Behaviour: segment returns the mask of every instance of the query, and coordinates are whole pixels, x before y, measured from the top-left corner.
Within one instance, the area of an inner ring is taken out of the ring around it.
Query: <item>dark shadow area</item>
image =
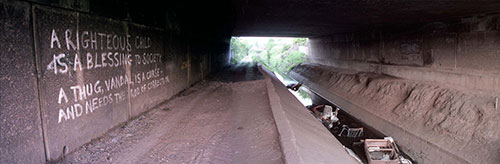
[[[220,71],[211,78],[209,78],[210,81],[231,82],[250,81],[263,79],[264,77],[258,69],[257,64],[258,63],[248,62],[241,62],[235,65],[231,65],[227,66]]]

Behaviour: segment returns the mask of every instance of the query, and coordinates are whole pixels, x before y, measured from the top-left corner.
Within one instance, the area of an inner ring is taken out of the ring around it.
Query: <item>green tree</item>
[[[231,63],[235,64],[248,55],[251,55],[254,62],[258,62],[270,70],[277,72],[281,74],[285,74],[294,66],[305,61],[306,55],[305,53],[299,51],[299,47],[303,46],[307,46],[307,38],[297,38],[291,42],[283,42],[282,40],[268,39],[265,44],[247,44],[244,39],[238,38],[233,38],[231,41],[231,49],[233,56],[231,59]]]
[[[231,37],[231,46],[230,44],[231,50],[231,55],[232,53],[231,60],[231,64],[235,64],[242,60],[244,58],[249,55],[249,51],[250,49],[249,45],[240,38],[233,37],[232,39]]]
[[[289,53],[287,57],[284,57],[282,62],[284,63],[283,67],[281,69],[282,71],[287,72],[294,66],[296,65],[304,62],[306,57],[306,54],[302,52],[298,51],[293,51]]]
[[[256,54],[252,60],[259,62],[272,71],[278,72],[282,74],[286,73],[294,66],[305,61],[306,55],[298,50],[298,47],[302,45],[306,45],[307,39],[305,38],[299,38],[294,40],[292,44],[286,43],[276,43],[274,39],[269,39],[265,46],[264,51],[259,58]]]
[[[293,40],[293,44],[296,45],[302,46],[306,46],[307,42],[307,38],[296,38]]]

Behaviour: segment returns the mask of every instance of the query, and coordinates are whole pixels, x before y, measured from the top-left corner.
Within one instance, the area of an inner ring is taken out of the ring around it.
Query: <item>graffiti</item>
[[[57,87],[56,91],[57,99],[53,101],[58,104],[54,112],[57,116],[57,123],[61,123],[78,119],[104,108],[112,108],[114,104],[119,104],[126,101],[129,97],[129,91],[132,99],[149,91],[165,85],[171,81],[166,72],[157,66],[162,63],[162,54],[157,52],[152,48],[153,42],[151,38],[147,36],[133,36],[129,34],[121,34],[91,31],[81,31],[69,29],[52,29],[50,32],[50,43],[48,48],[54,53],[47,56],[51,58],[46,66],[47,74],[51,74],[57,78],[65,78],[72,79],[76,78],[75,74],[79,74],[79,79],[69,85]],[[125,72],[130,69],[135,71],[129,74]],[[118,74],[105,72],[122,72]]]
[[[65,29],[63,33],[64,37],[55,30],[57,29],[52,29],[51,33],[50,46],[51,49],[56,48],[61,48],[61,42],[59,38],[64,38],[65,45],[66,50],[80,50],[80,48],[86,49],[99,50],[113,50],[132,51],[132,45],[130,44],[131,36],[127,34],[120,35],[114,34],[104,33],[92,31],[82,31],[81,33],[78,31],[74,31],[71,29]],[[146,46],[141,46],[146,43],[139,42],[142,44],[137,45],[137,39],[136,40],[136,46],[139,46],[138,48],[150,48],[150,45]],[[142,37],[138,36],[135,38],[145,38],[144,40],[149,40],[148,44],[151,44],[151,41],[149,37]],[[57,47],[54,46],[56,42]]]

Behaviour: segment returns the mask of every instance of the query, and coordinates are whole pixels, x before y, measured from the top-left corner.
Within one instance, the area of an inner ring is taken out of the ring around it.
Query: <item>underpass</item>
[[[289,0],[251,1],[229,0],[213,2],[177,1],[160,2],[79,0],[0,0],[0,163],[356,163],[351,156],[340,142],[285,87],[270,71],[253,63],[246,62],[230,65],[230,37],[259,36],[298,37],[308,38],[309,53],[305,62],[294,67],[285,74],[309,90],[313,105],[329,104],[384,136],[392,136],[401,151],[417,163],[497,163],[500,159],[500,131],[496,128],[500,121],[498,103],[500,88],[500,2],[496,0],[462,1],[365,1]]]

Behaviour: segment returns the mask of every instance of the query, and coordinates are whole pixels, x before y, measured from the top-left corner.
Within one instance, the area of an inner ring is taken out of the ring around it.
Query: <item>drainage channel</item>
[[[295,92],[293,89],[289,89],[302,103],[307,108],[312,112],[310,113],[320,120],[320,114],[324,112],[325,106],[330,106],[333,110],[338,109],[336,116],[339,120],[329,126],[324,124],[325,126],[337,140],[347,148],[346,150],[353,152],[362,163],[369,164],[369,162],[365,152],[364,142],[367,139],[383,139],[387,136],[361,121],[352,116],[344,111],[343,108],[330,101],[323,98],[312,91],[306,86],[302,85]],[[275,72],[276,75],[283,84],[291,86],[298,83],[295,80],[287,76]],[[399,155],[409,160],[407,163],[418,164],[413,159],[399,149]],[[348,134],[347,129],[357,129],[358,133]],[[362,131],[360,135],[359,131]],[[399,163],[403,164],[402,162],[398,162]]]
[[[361,159],[363,163],[368,163],[366,155],[363,141],[367,139],[384,139],[385,135],[368,125],[355,118],[349,114],[345,112],[342,108],[329,101],[322,98],[314,93],[309,91],[310,94],[315,97],[315,101],[321,102],[320,103],[311,105],[306,107],[310,110],[316,106],[321,105],[328,105],[334,108],[339,108],[337,117],[339,120],[339,124],[336,124],[331,128],[329,130],[344,146],[350,149]],[[362,135],[356,136],[355,137],[351,136],[346,136],[345,129],[343,132],[344,127],[352,128],[353,129],[362,128]],[[413,164],[417,163],[411,159],[408,155],[401,151],[400,150],[400,154],[407,159],[409,159]],[[307,86],[305,86],[301,89],[307,92]]]

